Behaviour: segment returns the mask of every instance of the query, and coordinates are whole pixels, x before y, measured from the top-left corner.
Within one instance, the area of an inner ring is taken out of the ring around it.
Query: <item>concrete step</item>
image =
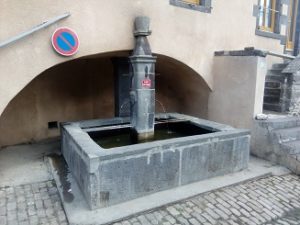
[[[271,104],[278,104],[280,101],[280,96],[264,96],[264,103]]]
[[[279,129],[277,129],[273,131],[275,135],[276,136],[277,136],[279,143],[286,143],[288,142],[300,140],[300,126],[296,126],[294,127]]]
[[[273,75],[267,74],[266,79],[266,81],[270,81],[283,83],[285,79],[285,76],[275,75]]]
[[[272,68],[268,70],[267,73],[267,74],[271,73],[269,74],[280,75],[285,75],[282,73],[282,69],[276,69]]]
[[[280,98],[281,90],[280,88],[270,88],[266,87],[264,91],[264,95],[267,96],[279,96]]]
[[[296,154],[300,154],[300,140],[296,140],[294,141],[290,141],[282,143],[281,144],[281,149],[283,152],[287,154],[291,154],[295,155]]]
[[[280,104],[273,104],[265,103],[264,101],[263,108],[265,110],[277,112],[282,112],[282,108]]]
[[[265,88],[279,88],[280,89],[282,84],[280,82],[274,81],[266,81],[265,84]]]
[[[267,71],[267,75],[275,75],[282,76],[286,76],[286,74],[282,73],[282,70],[275,69],[271,69]]]
[[[289,116],[279,116],[281,115],[275,116],[275,115],[270,117],[266,120],[260,121],[260,123],[262,123],[264,127],[268,127],[268,130],[272,130],[274,131],[279,129],[292,128],[299,126],[300,126],[300,119],[299,117]]]

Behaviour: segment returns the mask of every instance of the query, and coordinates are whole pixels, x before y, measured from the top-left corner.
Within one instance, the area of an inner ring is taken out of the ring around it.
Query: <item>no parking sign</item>
[[[51,39],[52,45],[56,52],[64,56],[70,56],[74,55],[78,51],[79,45],[79,41],[78,36],[74,31],[69,28],[65,27],[63,27],[55,30],[53,34]]]

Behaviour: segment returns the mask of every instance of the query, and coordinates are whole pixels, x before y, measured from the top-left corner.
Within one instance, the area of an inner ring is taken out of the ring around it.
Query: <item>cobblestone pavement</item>
[[[66,217],[60,201],[59,195],[54,181],[49,181],[12,187],[0,187],[0,225],[39,225],[43,224],[56,225],[66,225],[67,223]]]
[[[212,224],[222,225],[224,224],[233,225],[237,224],[242,225],[255,225],[253,224],[273,225],[277,224],[286,225],[300,224],[300,177],[290,174],[281,176],[272,176],[240,184],[214,191],[202,194],[187,200],[146,213],[135,216],[114,224],[115,225],[152,225],[189,224],[194,225],[201,224],[205,225]],[[30,224],[67,224],[67,222],[54,181],[48,181],[37,183],[12,187],[0,187],[0,225],[6,225],[11,224],[15,225]]]
[[[238,225],[275,224],[287,225],[292,224],[300,224],[300,178],[295,175],[285,175],[283,176],[273,176],[225,188],[200,195],[185,201],[161,208],[151,212],[142,214],[114,224],[115,225],[156,225],[160,224],[165,225],[175,224],[192,225],[203,224]]]

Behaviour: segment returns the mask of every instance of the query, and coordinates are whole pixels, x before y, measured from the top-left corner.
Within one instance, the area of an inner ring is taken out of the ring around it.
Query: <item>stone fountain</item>
[[[138,17],[135,21],[135,47],[133,53],[129,58],[131,65],[131,89],[130,93],[131,111],[131,118],[123,117],[64,123],[61,127],[62,143],[62,152],[70,170],[78,185],[86,201],[91,209],[101,208],[124,202],[160,191],[170,189],[209,178],[239,171],[247,168],[249,156],[249,146],[250,136],[248,130],[235,129],[229,126],[185,115],[174,113],[155,114],[155,58],[152,54],[147,38],[150,33],[149,28],[149,19],[145,17]]]

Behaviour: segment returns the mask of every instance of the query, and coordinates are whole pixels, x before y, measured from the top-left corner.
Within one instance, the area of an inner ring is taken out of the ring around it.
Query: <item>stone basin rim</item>
[[[74,122],[68,122],[62,124],[62,129],[66,129],[76,144],[83,150],[82,153],[88,160],[93,159],[108,160],[122,156],[130,156],[144,154],[149,151],[155,151],[155,149],[170,151],[170,148],[174,147],[179,148],[192,143],[196,140],[203,143],[212,142],[215,140],[217,141],[221,141],[224,139],[233,138],[237,136],[243,136],[250,135],[250,131],[246,129],[237,129],[229,126],[206,120],[180,114],[176,113],[167,113],[165,114],[158,114],[158,118],[163,115],[168,115],[173,117],[177,119],[180,117],[186,119],[193,124],[203,128],[213,128],[215,132],[211,133],[196,135],[174,138],[163,140],[159,140],[151,142],[135,144],[128,146],[124,146],[116,147],[108,149],[103,148],[94,141],[84,130],[85,128],[84,123],[88,122],[90,121]],[[99,122],[103,121],[104,122],[117,120],[119,122],[118,117],[111,119],[106,119],[92,120]],[[123,122],[127,122],[127,118],[121,118]],[[110,125],[104,125],[109,129]],[[118,124],[116,123],[118,122],[110,124],[113,125]],[[74,129],[76,130],[74,133]]]

